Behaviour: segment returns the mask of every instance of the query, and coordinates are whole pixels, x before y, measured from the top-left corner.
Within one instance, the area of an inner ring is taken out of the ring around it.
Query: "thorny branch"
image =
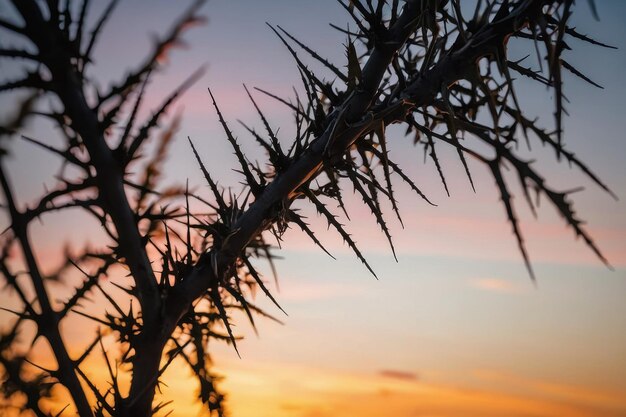
[[[334,27],[346,35],[346,72],[281,27],[269,26],[293,57],[303,82],[304,98],[297,93],[294,101],[257,89],[294,111],[296,136],[286,149],[249,89],[245,89],[263,125],[263,134],[244,125],[269,158],[265,165],[249,160],[218,106],[218,100],[208,91],[229,145],[233,147],[245,185],[241,194],[218,186],[190,139],[192,150],[212,195],[206,199],[187,187],[160,188],[163,161],[178,126],[178,117],[166,127],[161,123],[177,98],[201,76],[197,71],[164,101],[142,125],[138,118],[144,92],[164,53],[177,44],[187,26],[203,21],[196,13],[203,1],[196,1],[161,39],[140,66],[106,91],[100,91],[90,74],[95,43],[118,2],[113,0],[88,30],[89,0],[74,8],[71,1],[11,1],[23,24],[0,19],[0,27],[36,47],[36,52],[18,48],[0,48],[0,58],[26,61],[23,78],[2,81],[0,92],[31,91],[14,118],[0,128],[3,144],[32,116],[48,119],[62,131],[65,147],[56,148],[39,139],[23,137],[61,159],[63,166],[57,186],[32,205],[21,209],[3,167],[1,176],[6,208],[11,218],[10,231],[3,235],[1,271],[7,286],[16,293],[24,311],[15,311],[15,325],[0,338],[0,362],[7,382],[2,392],[6,399],[21,391],[26,399],[22,409],[46,416],[38,400],[51,395],[50,384],[59,383],[67,389],[79,416],[149,416],[168,406],[154,401],[164,370],[178,357],[191,368],[200,386],[199,397],[211,414],[224,415],[223,396],[218,390],[207,351],[211,338],[237,346],[230,315],[240,309],[254,326],[254,315],[276,319],[252,303],[251,296],[258,287],[280,309],[255,261],[265,258],[275,276],[272,247],[265,238],[272,234],[279,241],[292,222],[325,251],[323,244],[298,212],[298,205],[308,202],[325,219],[373,274],[366,258],[328,203],[334,200],[349,219],[342,190],[347,186],[357,193],[395,251],[383,204],[387,199],[398,220],[402,222],[394,191],[394,177],[407,184],[419,197],[432,204],[418,186],[389,155],[386,126],[402,123],[433,161],[447,193],[448,187],[435,144],[454,148],[473,188],[469,158],[484,166],[491,172],[529,273],[534,278],[504,167],[516,174],[527,203],[536,211],[531,192],[544,196],[602,261],[607,262],[576,216],[566,192],[555,190],[530,163],[516,155],[520,137],[550,146],[560,158],[577,167],[603,190],[610,191],[563,143],[562,120],[564,110],[563,69],[597,87],[596,83],[566,61],[564,55],[573,40],[608,47],[569,26],[573,0],[507,0],[477,1],[474,13],[464,15],[460,0],[370,1],[339,1],[357,29]],[[64,264],[49,277],[43,276],[28,236],[29,223],[50,213],[79,209],[96,218],[111,243],[99,251],[86,248],[77,255],[67,251]],[[552,88],[555,94],[555,131],[543,128],[521,107],[515,91],[515,73]],[[20,325],[28,320],[36,323],[38,334],[48,341],[57,362],[57,370],[47,370],[10,350],[17,345]],[[95,339],[76,359],[70,358],[58,324],[72,313],[87,317],[100,327]],[[78,271],[84,280],[59,307],[51,301],[46,285]],[[98,349],[109,373],[109,388],[103,391],[80,367]],[[121,280],[111,283],[140,305],[128,307],[99,280],[116,274],[111,270],[120,264],[128,269],[131,282]],[[514,61],[506,51],[511,39],[539,52],[537,70],[526,59]],[[86,311],[82,302],[94,291],[104,298],[113,310],[99,317]],[[124,349],[113,364],[102,339],[111,334]],[[131,364],[132,381],[127,393],[118,384],[122,364]],[[329,82],[306,65],[300,49],[335,79]],[[61,108],[34,109],[42,96],[56,96]],[[18,278],[20,266],[27,267],[28,285]],[[21,247],[19,261],[10,257],[12,246]],[[207,211],[201,214],[192,209],[190,200]],[[146,144],[156,136],[152,154]],[[30,365],[30,377],[21,371]]]

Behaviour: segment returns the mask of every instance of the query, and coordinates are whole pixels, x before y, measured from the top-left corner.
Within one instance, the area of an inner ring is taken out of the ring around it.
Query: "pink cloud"
[[[477,278],[469,280],[469,285],[472,287],[487,291],[493,292],[506,293],[520,293],[524,290],[517,285],[513,282],[504,279],[496,278]]]

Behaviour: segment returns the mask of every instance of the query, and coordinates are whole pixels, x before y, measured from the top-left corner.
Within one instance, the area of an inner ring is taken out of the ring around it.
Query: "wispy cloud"
[[[475,218],[447,213],[429,213],[429,216],[405,216],[405,230],[392,226],[392,234],[398,255],[427,255],[442,256],[458,259],[521,262],[521,256],[505,219],[499,217],[489,218]],[[545,263],[569,265],[602,266],[601,262],[595,256],[584,244],[572,238],[572,233],[557,220],[553,222],[544,222],[528,221],[523,224],[523,231],[528,240],[527,245],[533,263]],[[390,254],[390,250],[385,239],[365,209],[353,203],[356,198],[348,195],[346,202],[350,207],[351,222],[346,221],[347,229],[366,253]],[[591,225],[587,228],[613,266],[620,267],[626,266],[626,229],[618,226],[610,228]],[[334,254],[349,253],[350,249],[344,245],[340,238],[327,231],[325,221],[312,215],[307,221],[328,250]],[[319,251],[306,235],[294,229],[285,239],[285,248],[290,250]]]
[[[416,373],[404,371],[394,370],[379,370],[379,375],[384,377],[408,381],[418,381],[418,376]]]
[[[515,294],[519,294],[524,292],[523,288],[519,285],[509,280],[498,278],[477,278],[469,280],[469,285],[472,287],[487,291],[504,293]]]

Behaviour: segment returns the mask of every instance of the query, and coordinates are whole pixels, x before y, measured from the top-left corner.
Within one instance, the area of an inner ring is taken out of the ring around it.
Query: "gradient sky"
[[[257,338],[244,320],[238,320],[238,332],[247,337],[240,343],[241,360],[230,347],[214,344],[211,351],[229,398],[228,405],[235,417],[260,416],[310,417],[317,416],[626,416],[626,175],[624,130],[626,47],[626,1],[597,1],[601,22],[593,21],[586,2],[580,1],[573,16],[579,31],[619,47],[615,50],[593,48],[573,42],[568,61],[606,88],[600,91],[571,76],[566,78],[569,118],[565,121],[566,142],[621,198],[617,202],[565,164],[557,165],[552,154],[535,148],[534,157],[555,186],[569,189],[583,184],[586,190],[573,196],[579,215],[615,269],[609,271],[565,226],[563,220],[547,204],[535,221],[522,203],[517,205],[538,282],[535,287],[529,279],[492,179],[483,168],[471,164],[478,192],[472,193],[453,152],[440,151],[453,196],[447,198],[433,166],[399,129],[389,130],[391,155],[439,206],[433,208],[410,194],[406,186],[397,188],[406,228],[392,224],[399,262],[395,262],[375,224],[356,198],[349,202],[352,220],[347,225],[380,278],[376,280],[310,210],[311,222],[338,260],[332,260],[294,230],[287,233],[278,267],[280,282],[279,301],[288,313],[284,326],[261,321]],[[263,22],[279,24],[339,65],[344,65],[344,36],[327,26],[328,21],[344,26],[347,20],[341,8],[333,1],[241,1],[212,0],[203,8],[210,22],[186,34],[187,49],[172,52],[169,65],[152,80],[148,102],[154,105],[201,64],[208,63],[208,72],[181,100],[178,107],[184,117],[166,166],[168,181],[196,184],[202,194],[201,176],[186,142],[186,135],[194,139],[210,171],[227,187],[240,181],[231,169],[236,162],[212,111],[206,87],[210,85],[226,118],[249,154],[262,156],[235,121],[257,122],[241,83],[289,96],[293,85],[300,89],[299,76],[289,54]],[[161,33],[182,10],[180,1],[121,1],[97,48],[96,72],[103,84],[120,77],[149,50],[152,34]],[[30,201],[50,182],[56,166],[45,153],[16,141],[9,167],[22,203]],[[47,218],[44,226],[35,229],[40,259],[52,260],[64,241],[98,241],[90,222],[74,213]],[[550,127],[552,123],[551,93],[520,80],[523,102]],[[178,399],[174,415],[186,415],[184,398],[194,385],[187,370],[173,367],[165,395]],[[277,103],[256,95],[286,144],[292,130],[291,115]],[[46,126],[36,122],[25,130],[36,137],[55,139]],[[84,339],[84,327],[73,326],[66,336],[77,349]],[[534,53],[511,45],[513,57]],[[279,315],[260,294],[259,303]],[[104,4],[96,1],[92,18]],[[3,114],[11,104],[0,102]]]

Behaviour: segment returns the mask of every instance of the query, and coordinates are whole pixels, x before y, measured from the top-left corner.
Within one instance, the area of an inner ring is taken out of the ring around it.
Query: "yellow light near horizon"
[[[626,391],[610,391],[592,386],[566,384],[480,369],[472,372],[477,380],[490,383],[482,386],[449,382],[435,382],[420,379],[409,372],[387,371],[378,373],[354,372],[318,368],[302,364],[271,363],[242,359],[222,362],[215,372],[226,376],[218,387],[227,394],[226,408],[236,417],[371,417],[391,414],[395,417],[426,416],[469,417],[499,417],[508,416],[541,417],[615,417],[626,415]],[[165,382],[154,403],[173,401],[164,411],[175,417],[208,415],[208,409],[198,401],[199,386],[186,364],[176,359],[162,377]],[[81,368],[97,385],[101,392],[105,392],[111,380],[99,352],[93,352]],[[52,401],[46,401],[45,407],[54,415],[70,402],[67,392],[59,386]],[[40,366],[54,368],[53,357],[42,354],[34,358]],[[119,372],[121,392],[126,392],[129,384],[128,373]],[[116,346],[112,338],[105,338],[105,347],[113,359]],[[70,416],[73,411],[71,405],[66,412]],[[95,397],[90,394],[90,400],[95,404]]]

